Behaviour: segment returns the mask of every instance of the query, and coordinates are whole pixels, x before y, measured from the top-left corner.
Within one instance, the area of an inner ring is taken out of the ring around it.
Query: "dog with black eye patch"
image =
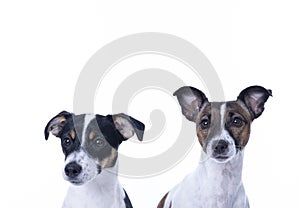
[[[117,169],[118,147],[124,141],[136,135],[138,140],[142,141],[144,130],[144,124],[137,120],[125,114],[119,114],[103,116],[102,115],[86,114],[77,115],[63,111],[51,119],[46,126],[44,132],[46,141],[50,133],[61,139],[61,144],[63,152],[65,156],[65,164],[63,172],[64,178],[72,184],[68,191],[63,204],[62,208],[133,208],[127,194],[120,184],[117,175]]]
[[[183,181],[176,186],[164,196],[158,205],[158,208],[249,208],[249,205],[242,181],[243,152],[250,135],[250,128],[252,121],[260,116],[264,110],[264,105],[267,100],[272,94],[271,90],[268,90],[260,86],[252,86],[242,90],[236,101],[220,102],[209,102],[204,93],[193,87],[189,87],[185,86],[177,90],[174,94],[178,100],[183,114],[188,120],[196,123],[196,131],[198,140],[202,147],[202,160],[194,172],[184,178]]]

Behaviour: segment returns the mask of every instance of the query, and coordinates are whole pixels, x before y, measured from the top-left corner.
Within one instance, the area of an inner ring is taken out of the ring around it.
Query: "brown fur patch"
[[[205,142],[205,140],[208,134],[208,129],[206,130],[201,130],[199,125],[201,121],[201,119],[205,116],[210,117],[211,113],[211,106],[212,105],[208,104],[204,106],[196,117],[196,121],[195,119],[196,124],[196,128],[198,140],[202,147],[203,147],[203,146]]]
[[[228,123],[227,128],[228,132],[229,131],[233,138],[237,140],[238,144],[241,148],[244,148],[248,142],[250,135],[250,125],[252,121],[252,120],[251,116],[249,112],[244,106],[237,102],[228,102],[227,106],[227,110],[226,123]],[[230,124],[230,119],[234,116],[236,116],[241,118],[244,122],[243,126],[242,126],[238,128],[231,125]]]
[[[220,124],[221,117],[220,119],[220,106],[224,103],[220,102],[215,102],[207,104],[203,107],[197,116],[196,121],[196,128],[198,140],[201,145],[205,149],[204,143],[205,145],[207,137],[211,138],[220,133],[221,129]],[[201,122],[204,118],[209,120],[210,121],[209,128],[207,129],[202,129],[201,126]]]
[[[73,140],[74,140],[76,135],[74,130],[71,130],[70,135]]]
[[[89,136],[88,136],[91,141],[94,137],[95,135],[95,134],[94,130],[93,132],[92,130],[89,134]]]
[[[110,156],[103,159],[100,161],[99,162],[99,163],[102,168],[106,168],[113,167],[115,165],[117,157],[117,150],[116,150],[113,148],[111,148],[111,154],[109,155]]]
[[[56,118],[59,122],[63,124],[66,120],[65,116],[61,116]]]

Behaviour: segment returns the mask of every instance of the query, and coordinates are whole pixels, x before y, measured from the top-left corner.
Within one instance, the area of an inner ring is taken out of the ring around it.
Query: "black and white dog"
[[[60,138],[63,152],[65,155],[65,164],[63,174],[65,179],[73,184],[70,187],[63,203],[63,208],[132,208],[131,203],[125,191],[120,184],[117,175],[117,161],[118,155],[117,151],[120,144],[124,141],[132,137],[136,134],[137,138],[142,141],[144,130],[144,124],[133,118],[124,114],[107,115],[107,116],[88,114],[77,115],[64,111],[51,119],[46,126],[44,132],[46,141],[50,132],[55,136]]]

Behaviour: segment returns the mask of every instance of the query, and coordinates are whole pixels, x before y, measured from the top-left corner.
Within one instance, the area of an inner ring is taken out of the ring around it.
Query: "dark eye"
[[[68,147],[72,144],[70,143],[72,143],[70,138],[69,137],[65,137],[63,140],[63,146]]]
[[[210,122],[208,118],[203,118],[200,122],[200,124],[199,125],[202,130],[208,129],[210,125]]]
[[[233,126],[238,127],[242,127],[244,123],[244,122],[241,118],[237,117],[234,117],[232,121]]]
[[[104,140],[100,138],[98,138],[94,140],[95,145],[98,147],[103,147],[105,144]]]

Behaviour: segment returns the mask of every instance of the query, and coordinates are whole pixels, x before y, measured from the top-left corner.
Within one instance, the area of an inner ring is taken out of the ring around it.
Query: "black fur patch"
[[[123,189],[125,194],[125,196],[124,200],[126,208],[133,208],[133,207],[129,198],[125,190],[126,189]]]

